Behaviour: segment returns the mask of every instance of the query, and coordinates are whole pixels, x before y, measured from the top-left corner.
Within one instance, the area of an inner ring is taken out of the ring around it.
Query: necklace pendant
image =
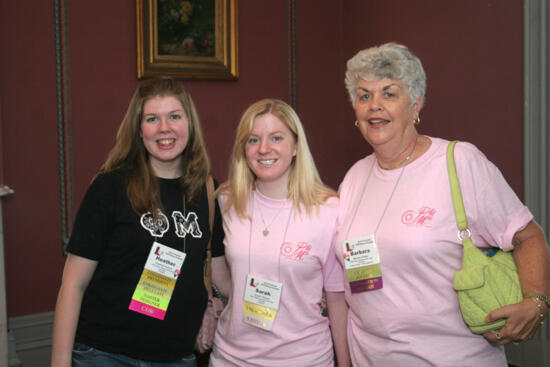
[[[267,228],[265,228],[262,233],[263,233],[264,237],[268,236],[269,234],[269,232]]]

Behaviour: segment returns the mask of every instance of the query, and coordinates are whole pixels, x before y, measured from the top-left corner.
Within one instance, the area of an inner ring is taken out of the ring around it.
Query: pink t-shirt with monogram
[[[248,206],[252,221],[239,218],[233,209],[223,215],[225,253],[231,272],[233,289],[228,304],[220,319],[214,342],[215,348],[210,361],[210,366],[333,366],[333,353],[328,318],[321,315],[320,304],[323,290],[330,292],[343,292],[343,271],[337,261],[331,245],[335,233],[338,210],[338,198],[332,197],[309,217],[303,208],[301,213],[295,214],[290,201],[267,198],[256,190],[249,201]],[[268,331],[243,323],[243,303],[246,279],[249,273],[255,276],[282,283],[280,305],[272,330]],[[222,195],[220,203],[223,212],[225,199]],[[263,231],[267,227],[269,234],[264,236]]]
[[[484,337],[471,333],[462,319],[456,293],[453,288],[453,274],[461,267],[462,245],[458,238],[446,163],[446,152],[448,141],[430,137],[432,143],[428,151],[404,168],[385,170],[378,165],[373,154],[361,160],[350,169],[340,187],[340,201],[339,232],[334,244],[337,257],[343,264],[343,240],[372,234],[377,226],[376,241],[379,252],[383,285],[382,289],[352,294],[346,281],[346,298],[350,306],[348,325],[348,338],[354,366],[434,366],[489,367],[506,366],[503,348],[491,345]],[[517,197],[496,167],[472,144],[460,142],[455,146],[455,160],[473,241],[479,247],[489,247],[489,243],[506,251],[513,250],[512,237],[532,220],[533,216]]]

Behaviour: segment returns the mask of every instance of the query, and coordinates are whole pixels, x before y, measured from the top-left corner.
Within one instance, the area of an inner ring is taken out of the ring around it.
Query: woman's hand
[[[515,233],[513,240],[514,248],[513,255],[516,262],[523,293],[527,296],[522,302],[497,309],[489,313],[485,321],[489,322],[503,318],[507,319],[506,324],[499,332],[484,333],[483,336],[493,343],[504,344],[532,339],[535,335],[541,323],[549,310],[543,301],[528,297],[532,294],[548,294],[549,277],[549,252],[544,233],[540,227],[535,221],[531,221],[524,229]]]
[[[486,339],[493,343],[503,345],[512,342],[517,343],[532,339],[536,334],[545,317],[548,312],[547,306],[542,301],[532,298],[525,298],[522,302],[497,309],[488,314],[485,320],[488,323],[502,318],[506,319],[506,325],[500,330],[496,332],[489,332],[482,334]]]
[[[212,257],[212,281],[220,292],[224,297],[228,297],[231,291],[232,284],[231,278],[231,274],[228,267],[225,256],[221,256],[217,257]]]

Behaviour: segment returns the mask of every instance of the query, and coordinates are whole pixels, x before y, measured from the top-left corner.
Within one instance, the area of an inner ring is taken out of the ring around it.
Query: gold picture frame
[[[220,79],[233,80],[238,79],[237,35],[237,0],[136,0],[137,18],[137,59],[138,79],[154,76],[165,75],[186,79]]]

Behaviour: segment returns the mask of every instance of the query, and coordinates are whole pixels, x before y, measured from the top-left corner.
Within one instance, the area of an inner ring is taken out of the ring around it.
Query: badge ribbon
[[[157,242],[154,242],[146,262],[145,266],[130,303],[129,309],[142,314],[162,320],[164,319],[174,288],[186,255],[185,253],[163,245]]]

